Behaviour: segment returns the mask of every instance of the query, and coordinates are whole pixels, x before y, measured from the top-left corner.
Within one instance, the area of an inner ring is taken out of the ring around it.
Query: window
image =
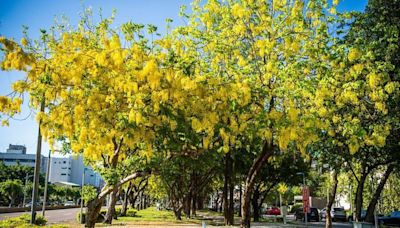
[[[57,164],[57,162],[54,162],[54,164]]]
[[[60,169],[67,169],[67,167],[63,167]]]
[[[62,176],[66,176],[66,174],[65,173],[61,173]]]
[[[66,164],[66,161],[63,161],[63,164]]]

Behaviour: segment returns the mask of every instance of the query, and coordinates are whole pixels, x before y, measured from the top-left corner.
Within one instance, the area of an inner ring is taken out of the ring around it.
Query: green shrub
[[[117,216],[118,214],[118,217],[121,213],[122,208],[120,207],[116,207],[115,210]]]
[[[42,216],[37,216],[36,219],[35,224],[41,226],[45,226],[47,222],[47,219]]]
[[[0,227],[5,228],[14,228],[19,227],[17,228],[27,227],[31,227],[30,222],[30,216],[29,214],[25,214],[18,217],[11,218],[0,221]]]
[[[133,208],[129,209],[126,211],[126,216],[129,217],[135,217],[137,213],[137,210],[135,209],[131,209]]]

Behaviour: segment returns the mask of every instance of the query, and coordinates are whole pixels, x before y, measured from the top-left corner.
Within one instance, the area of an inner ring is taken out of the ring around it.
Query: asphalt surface
[[[80,212],[80,208],[69,208],[71,209],[66,209],[50,210],[46,211],[45,216],[48,221],[49,224],[68,222],[75,221],[77,213]],[[8,218],[17,217],[24,214],[30,214],[30,212],[17,212],[15,213],[0,213],[0,220],[3,220]],[[37,211],[37,215],[41,215],[42,213],[41,211]]]

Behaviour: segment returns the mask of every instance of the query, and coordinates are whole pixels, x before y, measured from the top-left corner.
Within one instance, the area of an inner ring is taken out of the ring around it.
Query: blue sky
[[[174,20],[174,25],[180,25],[182,22],[178,15],[180,5],[190,4],[191,0],[117,0],[113,1],[107,0],[86,0],[82,1],[78,0],[59,1],[51,0],[30,1],[14,0],[0,0],[0,36],[12,37],[16,40],[20,40],[22,36],[22,24],[29,27],[29,35],[37,38],[40,28],[47,29],[52,25],[56,16],[63,15],[70,19],[71,24],[74,25],[79,19],[79,14],[84,8],[91,7],[95,13],[101,7],[104,16],[110,16],[113,9],[117,9],[117,14],[115,24],[118,25],[130,20],[134,22],[146,24],[152,24],[158,27],[160,32],[164,31],[166,17]],[[26,120],[22,121],[16,121],[12,120],[9,127],[0,127],[0,152],[5,151],[9,143],[26,145],[28,153],[35,153],[36,148],[37,128],[38,128],[33,115]],[[10,92],[11,83],[24,75],[18,72],[8,72],[0,71],[0,94],[4,95]],[[353,10],[363,11],[367,3],[367,0],[341,0],[338,9],[340,12]],[[16,118],[23,118],[29,115],[29,110],[25,104],[21,114]],[[41,153],[46,156],[49,150],[49,146],[45,143]]]

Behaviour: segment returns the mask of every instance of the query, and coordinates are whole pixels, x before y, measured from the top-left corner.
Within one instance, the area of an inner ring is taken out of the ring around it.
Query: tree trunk
[[[184,209],[185,217],[189,219],[191,215],[191,207],[192,199],[190,190],[189,190],[183,200],[184,200]]]
[[[333,175],[333,184],[329,197],[329,201],[327,202],[326,209],[326,220],[325,227],[328,228],[332,228],[332,219],[331,212],[332,206],[335,200],[337,188],[338,182],[338,173],[336,169],[335,168]]]
[[[254,162],[248,173],[246,178],[242,201],[241,210],[242,210],[241,227],[244,228],[250,228],[250,202],[253,188],[254,188],[255,181],[258,174],[261,169],[266,163],[267,162],[269,157],[273,155],[274,149],[273,144],[272,146],[269,142],[265,142],[262,152]]]
[[[219,203],[219,191],[217,191],[215,201],[214,200],[215,206],[215,211],[218,212],[219,205],[218,201]]]
[[[124,193],[124,197],[122,206],[121,211],[121,216],[126,216],[127,209],[129,200],[129,196],[131,193],[133,186],[132,187],[132,182],[130,182],[128,187],[125,191]]]
[[[100,211],[106,196],[125,183],[136,178],[144,175],[146,173],[142,172],[137,172],[135,173],[130,175],[122,179],[116,184],[113,186],[104,186],[99,195],[94,199],[89,201],[87,207],[87,209],[85,227],[93,228],[94,227],[98,217]]]
[[[104,201],[104,198],[95,198],[87,203],[87,211],[85,219],[85,227],[92,228],[94,228],[96,223],[102,206]]]
[[[116,187],[112,193],[110,193],[110,198],[109,204],[107,210],[107,212],[105,216],[104,223],[108,224],[112,224],[112,221],[116,213],[115,211],[115,207],[117,200],[118,187],[117,189]]]
[[[197,197],[197,193],[195,192],[193,192],[192,199],[192,216],[196,216],[196,207]]]
[[[255,222],[259,222],[260,214],[260,210],[258,201],[259,201],[260,196],[260,192],[258,187],[257,186],[254,190],[252,199],[253,215],[253,221]]]
[[[365,168],[363,168],[362,174],[359,180],[357,187],[355,199],[355,210],[356,208],[355,215],[355,219],[357,222],[361,221],[361,213],[363,201],[363,194],[365,182],[368,174],[369,173],[365,171]]]
[[[384,175],[377,188],[368,206],[368,207],[365,220],[368,222],[374,223],[374,213],[376,205],[380,197],[382,191],[390,175],[393,171],[394,167],[393,165],[389,165],[387,169],[384,174]]]
[[[239,184],[239,205],[238,216],[241,216],[241,211],[242,197],[242,182],[240,179]]]
[[[231,151],[225,155],[224,181],[223,193],[224,211],[224,221],[225,225],[233,225],[233,185],[232,181],[233,167],[233,160],[231,155]]]
[[[203,210],[204,208],[204,204],[205,198],[203,194],[199,195],[197,195],[196,205],[195,209],[196,207],[196,210]]]
[[[229,211],[228,215],[229,225],[234,225],[234,185],[232,181],[232,175],[230,179],[229,194]]]
[[[182,220],[181,216],[182,208],[183,207],[180,207],[176,209],[175,208],[173,209],[174,215],[176,220]]]
[[[228,174],[227,173],[227,167],[225,163],[224,176],[224,182],[222,198],[223,204],[223,210],[224,220],[224,224],[227,225],[228,221],[228,206],[229,208],[228,201],[228,184],[227,175],[230,175]]]

